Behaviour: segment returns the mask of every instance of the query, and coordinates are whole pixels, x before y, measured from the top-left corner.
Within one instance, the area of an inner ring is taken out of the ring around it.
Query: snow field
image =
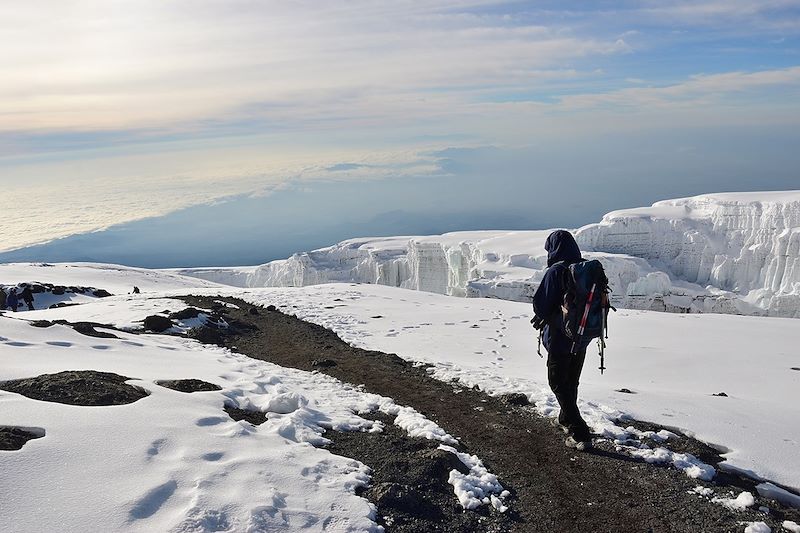
[[[4,285],[37,282],[68,286],[90,286],[100,289],[105,289],[114,295],[127,294],[136,286],[143,292],[149,292],[183,288],[202,287],[215,287],[219,284],[187,277],[166,271],[160,271],[116,265],[93,263],[2,263],[0,267],[0,279]]]
[[[457,446],[457,440],[413,409],[396,405],[391,399],[368,393],[321,374],[288,369],[178,337],[116,333],[120,339],[101,339],[83,336],[66,326],[32,328],[22,317],[55,316],[58,311],[67,311],[71,320],[103,316],[106,323],[126,325],[136,324],[124,302],[142,304],[137,310],[178,310],[186,306],[177,300],[159,299],[145,305],[141,298],[113,297],[86,305],[0,317],[0,381],[82,368],[131,376],[129,383],[146,389],[151,395],[132,404],[106,407],[82,407],[34,400],[0,390],[0,418],[4,424],[41,428],[47,437],[28,442],[19,452],[0,452],[4,475],[0,479],[4,503],[0,508],[0,523],[13,524],[15,532],[41,531],[57,527],[63,531],[111,530],[130,531],[377,531],[374,506],[353,492],[369,483],[369,469],[357,461],[337,456],[317,447],[328,442],[323,434],[326,429],[345,431],[381,431],[382,425],[358,415],[376,411],[397,416],[397,424],[414,434]],[[198,378],[222,386],[219,392],[180,393],[154,384],[156,380]],[[259,426],[231,420],[222,409],[225,405],[267,412],[267,421]],[[486,487],[486,497],[500,497],[493,506],[502,509],[502,486]]]

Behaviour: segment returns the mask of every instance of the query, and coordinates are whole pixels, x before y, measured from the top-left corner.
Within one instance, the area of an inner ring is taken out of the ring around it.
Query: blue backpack
[[[561,318],[561,330],[572,342],[571,353],[576,353],[587,348],[593,339],[597,339],[601,358],[601,374],[604,369],[604,334],[607,339],[607,320],[609,309],[613,309],[609,302],[609,292],[608,281],[601,263],[597,260],[589,260],[571,264],[562,269],[562,285],[564,296],[560,310]]]

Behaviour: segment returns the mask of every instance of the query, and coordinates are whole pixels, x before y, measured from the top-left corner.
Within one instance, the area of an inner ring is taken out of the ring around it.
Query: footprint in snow
[[[17,347],[21,347],[34,346],[32,345],[34,344],[20,341],[11,341],[4,343],[7,345]]]
[[[150,447],[147,451],[147,455],[151,458],[157,456],[160,452],[162,448],[166,445],[167,439],[157,439],[151,443]]]
[[[48,345],[62,347],[71,347],[73,344],[69,342],[63,341],[47,341],[46,344]]]
[[[174,479],[155,487],[146,492],[129,510],[129,515],[131,519],[138,520],[147,518],[156,513],[173,494],[177,488],[177,483]]]
[[[228,421],[228,419],[223,417],[204,417],[195,421],[196,426],[204,427],[217,425]]]
[[[95,345],[91,346],[91,348],[99,350],[106,350],[111,348],[111,346],[107,345]]]

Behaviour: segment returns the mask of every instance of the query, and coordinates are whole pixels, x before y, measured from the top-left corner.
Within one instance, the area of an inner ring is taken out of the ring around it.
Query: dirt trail
[[[367,391],[393,398],[398,404],[411,406],[439,424],[462,442],[461,451],[477,454],[513,495],[510,504],[513,511],[502,525],[502,530],[531,532],[544,531],[743,531],[747,521],[765,521],[774,527],[784,518],[798,520],[796,511],[777,510],[774,502],[759,501],[756,505],[768,505],[773,509],[771,517],[754,509],[737,513],[688,492],[699,484],[675,469],[650,465],[617,453],[608,445],[587,453],[578,453],[563,446],[564,435],[527,407],[514,407],[481,392],[431,378],[424,367],[415,366],[395,355],[355,348],[347,344],[331,331],[288,315],[259,308],[257,315],[249,312],[251,306],[239,299],[223,298],[240,308],[224,308],[233,326],[222,342],[237,352],[284,366],[324,373],[353,384],[362,384]],[[187,304],[212,309],[216,298],[186,297]],[[375,468],[381,460],[380,453],[373,450],[356,458]],[[716,494],[724,494],[724,487],[714,486]],[[462,526],[444,531],[465,531]],[[384,453],[391,459],[391,446]]]

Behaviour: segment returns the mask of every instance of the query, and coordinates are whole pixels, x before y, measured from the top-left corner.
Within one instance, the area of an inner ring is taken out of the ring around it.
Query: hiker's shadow
[[[599,447],[595,447],[585,453],[599,457],[609,459],[622,461],[634,463],[644,463],[643,459],[636,458],[616,451],[608,450]]]

